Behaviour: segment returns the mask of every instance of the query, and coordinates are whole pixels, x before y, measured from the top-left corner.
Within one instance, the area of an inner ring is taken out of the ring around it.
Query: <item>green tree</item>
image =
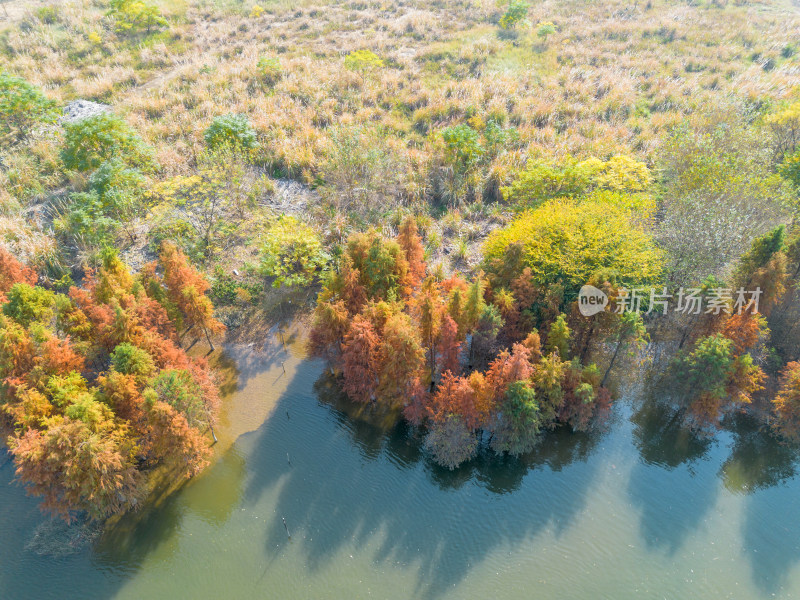
[[[536,30],[536,35],[545,43],[547,42],[547,38],[551,35],[556,31],[555,25],[549,21],[547,21],[538,23]]]
[[[207,147],[212,150],[227,146],[233,149],[247,151],[257,147],[256,133],[245,115],[232,114],[215,117],[204,133],[204,139]]]
[[[505,13],[501,18],[499,24],[502,29],[509,30],[516,28],[516,26],[522,23],[526,20],[528,15],[529,5],[525,0],[509,0],[508,6]]]
[[[540,413],[535,391],[527,381],[515,381],[509,385],[502,397],[493,424],[491,446],[498,453],[506,452],[515,456],[531,451],[535,445],[540,429]]]
[[[130,167],[149,169],[155,166],[152,149],[146,146],[138,135],[119,117],[106,112],[65,124],[64,145],[61,154],[65,167],[79,171],[87,171],[95,169],[104,162],[113,158]]]
[[[281,216],[268,230],[263,237],[260,256],[260,273],[266,277],[273,278],[273,287],[285,287],[310,285],[324,273],[330,261],[330,257],[324,250],[319,236],[312,228],[291,216]]]
[[[548,334],[545,349],[546,353],[550,353],[554,351],[558,351],[559,355],[562,360],[569,360],[569,351],[571,340],[571,332],[567,324],[565,315],[561,313],[552,325]]]
[[[145,179],[138,169],[128,168],[119,158],[111,158],[101,164],[89,178],[87,191],[73,194],[64,212],[54,222],[56,231],[71,238],[87,249],[94,249],[114,245],[117,234],[124,230],[131,242],[135,242],[136,236],[131,224],[144,207],[144,191]]]
[[[168,26],[166,19],[161,16],[157,6],[140,0],[110,0],[110,8],[107,14],[113,19],[116,31],[120,33],[139,33],[144,32],[149,33],[154,29]]]
[[[185,417],[189,426],[202,430],[210,424],[210,411],[205,402],[202,389],[189,371],[181,369],[166,369],[161,371],[150,381],[148,386],[143,393],[145,400],[151,404],[156,401],[160,401],[169,405]]]
[[[442,130],[441,135],[445,145],[445,158],[448,164],[452,166],[457,173],[465,174],[478,164],[484,153],[484,149],[481,143],[480,134],[470,126],[462,123]]]
[[[39,123],[51,123],[56,120],[58,113],[56,103],[48,98],[36,87],[21,78],[13,76],[0,70],[0,140],[5,138],[15,141],[19,140],[29,133],[32,127]]]

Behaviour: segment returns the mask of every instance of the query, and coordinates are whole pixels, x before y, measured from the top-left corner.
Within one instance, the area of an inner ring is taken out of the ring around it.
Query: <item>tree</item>
[[[141,0],[111,0],[110,9],[107,14],[114,20],[116,31],[120,33],[140,33],[143,29],[147,34],[153,29],[157,29],[168,25],[167,21],[161,16],[157,7]]]
[[[761,236],[754,239],[749,250],[741,257],[732,277],[735,286],[749,292],[760,290],[761,294],[758,305],[758,312],[768,315],[784,294],[787,277],[787,264],[785,226],[781,225]],[[752,312],[756,307],[750,307],[746,312]]]
[[[794,441],[800,440],[800,362],[793,361],[787,364],[781,372],[780,385],[778,392],[772,401],[775,418],[772,423],[773,428],[781,435]]]
[[[483,309],[479,317],[474,330],[472,340],[472,352],[475,363],[479,369],[485,367],[491,358],[496,353],[497,347],[497,337],[504,323],[496,306],[490,305],[484,305]]]
[[[460,370],[461,343],[458,334],[458,327],[456,323],[449,314],[443,314],[438,346],[439,368],[439,372],[442,373],[450,372],[454,374],[459,374]]]
[[[556,353],[552,353],[542,358],[533,375],[532,379],[541,414],[541,422],[549,426],[555,422],[556,417],[564,402],[563,382],[565,373],[565,365]]]
[[[282,215],[268,230],[263,238],[260,255],[260,271],[264,276],[273,278],[272,286],[277,288],[310,285],[324,273],[331,257],[324,251],[318,234],[310,227],[294,217]]]
[[[546,45],[547,39],[550,35],[556,32],[555,26],[552,22],[546,21],[538,23],[536,30],[536,34]]]
[[[780,109],[769,115],[764,119],[765,123],[772,133],[773,137],[773,148],[774,156],[777,160],[781,160],[786,156],[794,153],[800,144],[800,100],[790,104],[784,105]]]
[[[80,510],[97,520],[136,507],[149,490],[147,469],[165,463],[177,477],[195,475],[207,462],[208,448],[201,429],[212,425],[219,398],[214,378],[204,361],[190,358],[172,342],[176,332],[164,310],[144,289],[163,290],[154,268],[147,270],[143,281],[136,281],[113,250],[104,250],[98,273],[87,272],[84,289],[72,288],[68,297],[21,281],[10,287],[0,317],[0,404],[3,427],[15,432],[9,442],[19,478],[33,494],[44,496],[42,507],[69,519]],[[185,258],[173,253],[164,269],[171,293],[176,283],[188,281],[188,289],[206,291],[201,276],[185,264]],[[0,255],[0,284],[20,279],[35,280],[20,267]],[[198,316],[189,309],[187,320],[198,323]]]
[[[136,238],[134,230],[130,227],[131,223],[144,207],[144,178],[138,169],[128,168],[119,158],[111,158],[101,164],[90,177],[88,183],[88,191],[72,194],[67,209],[55,223],[56,230],[63,235],[68,236],[87,249],[93,249],[114,245],[119,231],[124,230],[130,241],[134,242]]]
[[[478,443],[476,436],[464,423],[463,419],[457,415],[451,414],[442,421],[434,424],[426,435],[424,444],[426,449],[431,453],[435,462],[451,470],[473,457],[477,451]]]
[[[483,385],[480,378],[466,378],[456,376],[447,371],[442,377],[441,381],[429,405],[429,416],[434,423],[445,423],[451,415],[457,415],[466,427],[472,431],[479,429],[486,423],[489,417],[489,406],[482,392]]]
[[[271,57],[263,56],[259,58],[256,69],[260,79],[268,86],[273,86],[283,78],[283,70],[281,66],[280,61],[277,57]]]
[[[44,432],[31,429],[20,437],[10,439],[10,448],[16,464],[16,475],[28,489],[29,493],[43,497],[43,507],[69,519],[73,511],[87,511],[91,517],[98,519],[136,507],[142,498],[141,477],[131,460],[131,445],[125,437],[124,429],[94,430],[86,423],[66,417],[55,422]]]
[[[364,79],[366,79],[367,74],[384,66],[384,61],[378,57],[375,53],[367,49],[361,49],[349,53],[344,60],[344,65],[346,69],[358,73]]]
[[[344,381],[343,389],[353,401],[365,403],[374,400],[378,384],[378,379],[380,367],[380,340],[371,322],[358,314],[353,321],[342,343],[342,366]]]
[[[649,204],[647,197],[643,195],[652,184],[652,177],[649,169],[645,164],[626,155],[616,155],[607,161],[602,161],[594,157],[579,161],[569,155],[558,161],[551,159],[531,159],[510,185],[501,189],[504,199],[520,208],[535,208],[550,200],[561,198],[574,198],[589,197],[619,206],[626,206],[639,212],[647,208]],[[599,194],[600,189],[619,194]]]
[[[241,156],[225,145],[199,155],[197,173],[187,176],[178,176],[158,184],[149,192],[151,197],[162,204],[162,218],[155,231],[157,239],[166,239],[177,243],[194,257],[207,259],[237,235],[239,224],[246,218],[256,202],[251,174]]]
[[[56,103],[45,96],[39,89],[23,79],[11,75],[0,70],[0,139],[9,139],[13,141],[19,141],[29,134],[32,128],[39,123],[53,123],[56,119],[58,114]]]
[[[697,426],[702,427],[717,424],[723,411],[729,407],[750,402],[752,393],[760,389],[763,373],[753,362],[749,354],[734,355],[733,341],[718,333],[698,340],[692,352],[681,360],[685,371],[685,384],[689,394],[691,416]]]
[[[211,150],[227,147],[234,150],[249,151],[257,146],[256,133],[245,115],[230,114],[216,117],[204,132],[204,139],[207,147]]]
[[[562,359],[567,360],[569,357],[569,352],[571,337],[571,332],[566,322],[566,316],[561,313],[551,327],[547,337],[547,341],[545,347],[546,353],[557,351]]]
[[[119,117],[107,112],[103,112],[82,119],[64,124],[64,144],[60,155],[66,168],[81,171],[94,170],[107,160],[114,158],[130,167],[149,169],[155,166],[152,150],[144,144],[140,137]]]
[[[211,424],[211,411],[205,402],[203,390],[189,371],[182,369],[163,369],[148,382],[148,386],[143,393],[145,400],[149,403],[156,401],[166,403],[185,418],[188,426],[202,431]]]
[[[492,428],[492,437],[491,446],[498,453],[506,452],[515,456],[531,451],[536,442],[540,427],[540,414],[535,392],[528,381],[515,381],[509,385],[502,397]]]
[[[786,207],[791,206],[790,185],[774,173],[772,151],[764,134],[748,125],[752,115],[740,110],[708,111],[676,127],[661,147],[659,165],[662,176],[661,216],[656,228],[656,237],[667,252],[667,274],[676,287],[698,282],[709,275],[723,276],[727,265],[736,260],[749,249],[754,236],[763,235],[788,218]]]
[[[608,367],[603,377],[600,385],[604,387],[608,377],[616,362],[621,350],[627,348],[631,350],[633,354],[639,350],[650,340],[648,335],[640,313],[636,312],[624,312],[617,321],[614,333],[612,335],[615,340],[615,348]]]
[[[629,288],[641,287],[658,279],[661,273],[662,253],[656,248],[654,240],[631,220],[630,211],[595,200],[580,201],[550,201],[536,209],[523,213],[507,227],[491,233],[484,245],[485,268],[491,275],[502,263],[505,252],[513,251],[517,243],[522,246],[523,265],[530,268],[533,281],[538,288],[548,288],[557,284],[564,285],[565,297],[568,301],[576,297],[579,289],[599,270],[612,269],[619,273],[619,285]]]
[[[374,232],[364,234],[356,234],[349,239],[347,245],[347,253],[352,261],[353,268],[358,270],[362,283],[366,289],[370,299],[381,300],[399,299],[408,283],[408,265],[403,248],[395,241],[386,239]]]
[[[421,339],[427,355],[428,369],[432,386],[436,370],[436,346],[441,332],[443,308],[441,301],[441,295],[439,287],[434,279],[429,277],[424,283],[415,301]]]
[[[424,259],[424,248],[418,232],[416,221],[411,215],[402,222],[397,240],[404,252],[406,260],[408,264],[409,284],[412,289],[416,289],[421,283],[425,276],[426,266]]]
[[[525,21],[528,15],[529,5],[525,0],[509,0],[507,10],[501,18],[499,23],[501,28],[505,30],[513,29],[519,24]]]
[[[424,358],[424,351],[420,343],[417,331],[408,315],[404,313],[399,313],[390,317],[384,326],[380,349],[379,396],[382,400],[392,405],[402,405],[408,399],[425,363]]]
[[[23,283],[33,286],[38,278],[33,270],[24,266],[4,247],[0,246],[0,303],[5,303],[6,298],[6,294],[14,284]]]

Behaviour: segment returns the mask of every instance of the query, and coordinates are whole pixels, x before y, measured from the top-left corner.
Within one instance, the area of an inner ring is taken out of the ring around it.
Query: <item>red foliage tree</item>
[[[421,283],[425,276],[426,266],[424,259],[424,248],[418,232],[416,221],[413,216],[408,216],[401,225],[397,240],[404,252],[408,265],[408,284],[412,289],[416,289]]]
[[[354,320],[342,344],[342,366],[344,381],[344,389],[350,398],[358,402],[368,402],[374,399],[378,382],[380,342],[372,324],[366,319],[359,315]]]
[[[438,346],[439,370],[440,373],[450,372],[456,376],[460,371],[461,342],[458,336],[458,327],[456,323],[449,314],[443,314]]]
[[[33,270],[24,266],[7,250],[0,245],[0,305],[6,301],[6,294],[14,284],[21,283],[25,283],[32,286],[36,283],[37,277]]]
[[[163,272],[164,283],[169,300],[177,306],[183,316],[183,324],[188,328],[184,333],[196,327],[202,330],[212,350],[214,349],[211,336],[225,332],[225,326],[213,317],[213,306],[206,294],[210,288],[210,284],[200,272],[190,265],[185,255],[173,244],[169,242],[163,242],[159,259]]]

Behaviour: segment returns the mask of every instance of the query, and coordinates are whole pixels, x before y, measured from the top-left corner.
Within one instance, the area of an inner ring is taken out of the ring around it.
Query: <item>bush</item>
[[[272,86],[276,84],[283,76],[283,71],[278,58],[272,57],[261,57],[257,64],[257,72],[260,79],[267,85]]]
[[[77,121],[64,124],[65,136],[61,156],[66,168],[81,171],[93,170],[112,157],[130,167],[149,169],[156,167],[152,151],[121,117],[104,112]]]
[[[208,148],[212,150],[226,146],[236,149],[247,150],[257,147],[256,134],[245,115],[229,114],[215,118],[204,133],[204,139]]]
[[[542,22],[538,24],[536,31],[537,36],[546,42],[548,36],[556,32],[555,26],[552,22],[546,21],[548,22]]]
[[[103,163],[91,176],[87,192],[72,194],[66,212],[54,224],[60,234],[69,236],[85,249],[95,249],[109,245],[113,245],[120,230],[124,228],[132,242],[136,237],[128,227],[137,214],[143,207],[143,191],[145,180],[139,170],[126,167],[119,159],[113,158]]]
[[[139,33],[143,31],[148,33],[152,30],[167,26],[167,21],[161,16],[157,7],[139,0],[111,0],[110,9],[107,14],[114,20],[116,31],[122,33]]]
[[[598,189],[627,194],[636,194],[647,191],[653,181],[648,167],[643,163],[624,155],[616,155],[605,162],[593,157],[580,162],[569,156],[560,163],[547,160],[531,160],[513,183],[501,190],[505,199],[514,203],[521,207],[535,207],[550,199],[562,197],[580,197]]]
[[[41,90],[24,80],[10,75],[4,72],[0,72],[0,138],[7,136],[22,139],[36,123],[49,123],[54,122],[58,114],[56,103],[45,97]]]
[[[371,51],[366,50],[358,50],[350,53],[345,57],[344,64],[346,69],[357,72],[363,76],[368,72],[384,66],[384,61]]]
[[[499,23],[501,28],[507,30],[513,29],[519,24],[523,22],[528,17],[529,4],[523,0],[510,0],[508,7],[505,13],[501,18]]]
[[[309,226],[290,216],[282,216],[268,231],[264,237],[261,252],[260,271],[264,276],[274,278],[273,287],[300,285],[310,285],[326,270],[330,257],[324,252],[320,238]]]
[[[465,124],[460,124],[443,129],[441,133],[445,146],[445,156],[448,163],[452,165],[457,172],[464,173],[479,162],[484,153],[484,149],[481,143],[479,133],[471,127]]]

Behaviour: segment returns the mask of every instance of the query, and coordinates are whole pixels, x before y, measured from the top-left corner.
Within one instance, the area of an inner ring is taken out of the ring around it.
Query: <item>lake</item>
[[[545,434],[537,451],[518,460],[486,454],[453,472],[432,465],[412,430],[354,414],[354,407],[342,399],[321,361],[306,359],[296,336],[287,336],[288,350],[275,340],[261,353],[244,347],[227,348],[219,363],[227,373],[215,464],[175,494],[152,503],[101,532],[85,528],[67,529],[41,515],[36,503],[13,481],[13,467],[6,453],[0,455],[0,594],[2,600],[187,598],[386,599],[524,599],[575,598],[641,599],[800,598],[800,477],[796,476],[797,451],[783,446],[742,417],[714,439],[696,438],[680,428],[671,412],[632,393],[617,403],[605,430],[581,435],[561,431]]]

